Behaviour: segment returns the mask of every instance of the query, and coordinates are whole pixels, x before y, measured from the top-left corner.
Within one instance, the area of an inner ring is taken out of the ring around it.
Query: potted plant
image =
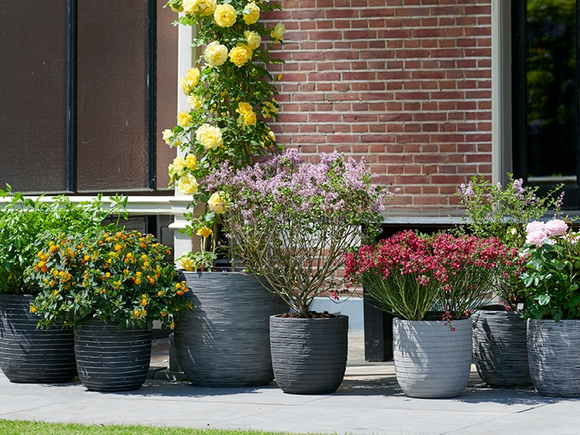
[[[41,289],[35,280],[25,280],[25,270],[34,262],[41,247],[41,234],[59,232],[70,229],[88,231],[101,229],[101,223],[109,213],[102,205],[100,197],[90,202],[75,204],[65,197],[60,196],[47,201],[42,196],[35,199],[27,198],[20,192],[12,192],[9,185],[6,191],[0,189],[0,199],[5,203],[0,212],[0,367],[11,382],[69,382],[76,374],[72,331],[66,330],[56,327],[48,329],[36,329],[38,318],[30,312],[30,304]],[[113,213],[123,207],[123,198],[113,198]]]
[[[376,245],[363,245],[357,253],[348,253],[346,275],[352,282],[361,284],[385,310],[396,316],[393,321],[394,357],[397,380],[404,393],[411,397],[436,398],[453,397],[461,394],[468,383],[472,358],[471,352],[472,344],[471,314],[486,302],[490,287],[500,271],[499,265],[507,253],[507,249],[498,239],[481,239],[474,236],[457,236],[441,233],[431,236],[422,236],[406,230],[381,241]]]
[[[580,252],[579,235],[571,231],[566,222],[560,219],[554,219],[547,222],[534,221],[528,225],[526,244],[521,254],[527,257],[525,271],[519,276],[524,284],[525,305],[521,315],[527,320],[527,341],[530,372],[533,383],[540,394],[548,396],[565,397],[580,397],[580,374],[578,370],[578,362],[580,358],[580,349],[577,344],[580,340],[580,285],[578,281],[580,273]]]
[[[138,389],[146,378],[149,366],[151,347],[151,331],[154,321],[159,321],[162,328],[172,328],[175,320],[181,311],[191,308],[191,302],[182,297],[188,290],[186,284],[177,281],[177,273],[169,256],[171,250],[157,242],[153,235],[144,235],[138,232],[119,229],[114,232],[103,231],[95,234],[77,233],[66,233],[57,238],[51,239],[38,254],[34,263],[28,270],[28,280],[39,284],[41,291],[30,307],[39,317],[39,325],[43,327],[54,325],[75,329],[75,351],[78,373],[82,383],[90,390],[103,391],[117,391]]]
[[[181,14],[176,23],[197,27],[194,46],[203,46],[203,54],[180,81],[180,88],[187,97],[190,110],[178,113],[178,125],[162,134],[168,145],[179,149],[180,154],[169,168],[171,182],[182,193],[191,197],[190,212],[185,216],[188,222],[187,232],[200,247],[180,257],[181,272],[190,289],[188,296],[195,306],[194,310],[185,314],[176,324],[174,340],[178,362],[188,379],[198,385],[214,387],[240,387],[269,384],[273,378],[269,348],[268,317],[281,310],[282,302],[267,292],[251,274],[243,274],[235,264],[227,264],[230,258],[216,218],[223,213],[223,199],[217,191],[209,189],[203,181],[225,162],[238,169],[252,164],[254,158],[279,151],[274,134],[266,122],[278,118],[279,105],[275,98],[278,92],[275,86],[275,79],[267,70],[269,64],[282,62],[269,56],[273,44],[282,43],[284,27],[281,23],[269,28],[259,19],[262,13],[279,9],[278,5],[270,2],[169,0],[169,6]]]
[[[276,156],[255,165],[237,170],[226,163],[214,174],[206,178],[208,188],[215,189],[225,199],[223,221],[236,257],[241,260],[249,272],[255,274],[264,285],[286,302],[289,312],[270,317],[270,342],[275,380],[285,393],[321,394],[336,391],[343,379],[347,356],[348,316],[311,312],[309,308],[314,298],[326,292],[338,299],[340,278],[336,274],[344,264],[344,255],[347,250],[358,247],[364,237],[374,237],[380,221],[384,195],[378,187],[371,185],[372,175],[362,162],[357,162],[337,153],[320,155],[320,163],[306,164],[296,149],[289,149],[284,154]]]
[[[473,177],[467,185],[461,185],[459,190],[460,202],[466,209],[466,217],[462,230],[479,237],[496,237],[511,249],[512,261],[503,262],[504,272],[494,288],[501,301],[481,308],[473,317],[473,352],[474,362],[481,378],[490,385],[509,387],[531,385],[532,381],[530,377],[528,364],[525,321],[519,315],[524,299],[523,284],[519,277],[526,259],[517,255],[517,251],[524,245],[526,237],[526,225],[533,220],[542,218],[551,206],[558,211],[563,200],[563,194],[556,198],[555,193],[563,186],[558,186],[542,197],[537,196],[538,187],[524,187],[522,179],[515,179],[508,173],[508,182],[505,188],[498,184],[491,184],[483,177]]]

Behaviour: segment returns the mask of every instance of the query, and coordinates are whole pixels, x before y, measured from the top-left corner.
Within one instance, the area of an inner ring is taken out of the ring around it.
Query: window
[[[15,189],[29,193],[82,193],[113,192],[137,194],[166,193],[168,180],[167,167],[176,154],[162,141],[161,130],[174,127],[177,92],[177,28],[170,24],[176,15],[159,0],[137,0],[129,2],[114,0],[33,0],[26,2],[1,2],[0,11],[0,101],[0,188],[7,182]]]
[[[513,162],[515,176],[524,178],[528,183],[540,185],[542,189],[547,189],[559,183],[565,183],[567,209],[580,207],[578,150],[580,143],[580,135],[578,87],[580,69],[578,63],[577,49],[579,41],[578,6],[577,0],[512,0],[512,74],[513,80],[512,97],[513,141],[514,147]]]

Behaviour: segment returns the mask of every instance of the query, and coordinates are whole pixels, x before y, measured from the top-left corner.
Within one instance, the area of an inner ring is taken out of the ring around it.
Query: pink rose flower
[[[529,234],[536,231],[541,231],[545,233],[545,225],[543,222],[539,221],[534,221],[527,224],[526,231]]]
[[[545,231],[548,236],[561,236],[567,233],[568,229],[568,225],[562,220],[558,219],[554,219],[549,221],[545,224]]]
[[[526,243],[540,247],[548,240],[548,236],[547,235],[544,231],[540,230],[534,230],[536,231],[528,232],[526,239]]]

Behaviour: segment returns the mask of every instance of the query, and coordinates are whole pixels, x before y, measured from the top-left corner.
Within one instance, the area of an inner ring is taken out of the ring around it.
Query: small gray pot
[[[394,358],[397,381],[405,394],[410,397],[425,398],[448,398],[460,395],[468,384],[472,360],[472,319],[453,320],[452,325],[454,331],[443,321],[412,321],[395,318],[393,322]]]
[[[272,362],[276,383],[285,393],[304,394],[325,394],[335,392],[342,382],[346,368],[348,343],[348,316],[340,315],[324,318],[284,318],[279,315],[270,317],[270,339],[272,355]]]
[[[579,368],[580,356],[580,320],[563,320],[557,323],[553,320],[542,320],[528,319],[527,326],[528,357],[531,377],[535,387],[541,395],[556,397],[580,397],[580,372]]]
[[[507,387],[527,386],[533,384],[529,371],[526,332],[526,321],[513,311],[507,311],[501,305],[493,305],[484,307],[473,316],[473,361],[481,378],[489,385]]]

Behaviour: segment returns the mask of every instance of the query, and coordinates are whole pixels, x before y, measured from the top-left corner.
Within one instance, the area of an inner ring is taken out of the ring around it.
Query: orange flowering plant
[[[117,323],[120,328],[143,328],[152,329],[154,321],[159,321],[164,329],[172,329],[174,320],[183,310],[192,308],[192,304],[183,296],[188,290],[186,283],[177,281],[177,273],[169,256],[170,249],[160,244],[152,235],[144,235],[135,231],[119,230],[115,232],[101,232],[93,236],[83,234],[65,235],[55,240],[50,240],[43,250],[39,251],[33,264],[28,270],[27,278],[39,284],[41,291],[31,305],[31,311],[40,316],[39,326],[47,327],[53,325],[68,327],[76,327],[93,317],[105,322]]]
[[[203,51],[196,63],[179,82],[181,90],[187,97],[189,110],[179,112],[176,126],[163,132],[163,138],[169,146],[179,148],[181,153],[168,168],[172,183],[184,194],[192,196],[192,206],[203,204],[206,208],[198,217],[191,213],[185,215],[189,222],[187,230],[190,236],[196,235],[202,238],[202,252],[190,253],[181,259],[183,267],[189,270],[211,269],[216,258],[217,217],[224,212],[219,208],[224,199],[219,192],[208,189],[204,180],[226,161],[234,170],[251,165],[253,157],[267,154],[280,149],[266,121],[278,119],[279,104],[274,97],[279,93],[275,85],[276,78],[268,70],[268,65],[283,62],[270,56],[270,50],[277,43],[283,44],[284,26],[281,22],[269,27],[260,21],[261,14],[281,8],[277,3],[247,0],[171,0],[166,4],[180,14],[175,24],[196,27],[193,45],[203,47]]]

